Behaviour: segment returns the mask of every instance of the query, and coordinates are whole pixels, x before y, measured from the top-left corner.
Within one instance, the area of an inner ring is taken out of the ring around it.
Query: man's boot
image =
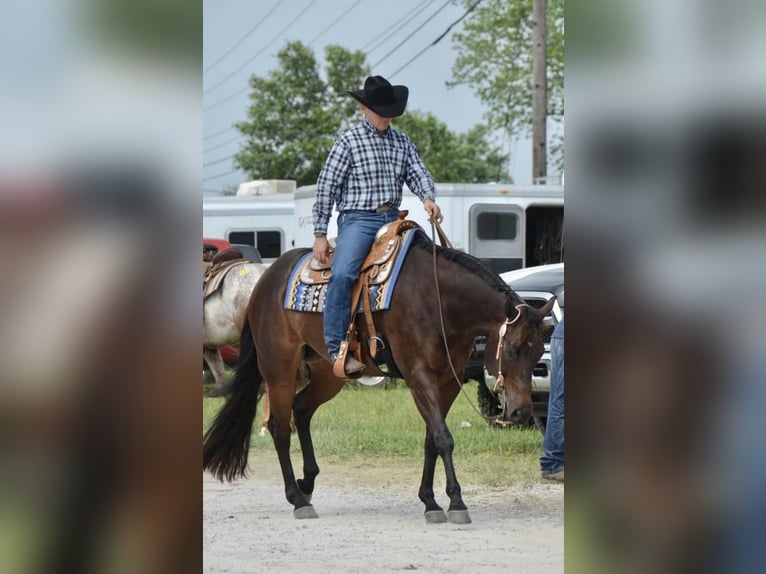
[[[366,365],[357,360],[351,356],[347,358],[345,365],[345,371],[347,375],[354,375],[358,374],[362,372],[366,369]]]
[[[333,372],[337,377],[342,378],[347,377],[354,378],[362,373],[367,366],[348,354],[348,345],[347,341],[343,341],[340,346],[340,350],[337,355],[331,359],[333,363]]]

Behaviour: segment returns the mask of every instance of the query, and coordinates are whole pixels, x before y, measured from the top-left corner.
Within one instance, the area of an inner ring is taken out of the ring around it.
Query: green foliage
[[[452,38],[459,52],[453,67],[454,80],[447,85],[468,84],[488,109],[485,117],[490,129],[503,129],[512,134],[529,134],[531,129],[532,85],[532,0],[484,0],[465,20],[461,31],[456,32]],[[559,120],[564,116],[564,0],[547,0],[547,109],[549,117]],[[474,4],[475,0],[461,0],[466,7]],[[563,161],[557,157],[557,164]]]
[[[359,103],[347,94],[349,87],[362,86],[366,77],[370,74],[369,67],[365,61],[365,55],[363,51],[350,52],[339,45],[331,45],[326,47],[327,75],[327,82],[330,92],[330,103],[334,116],[341,119],[339,134],[344,132],[351,127],[354,118],[358,116]]]
[[[85,25],[78,28],[77,33],[99,42],[98,50],[113,50],[141,57],[153,57],[155,61],[170,60],[176,65],[180,62],[194,68],[195,73],[199,73],[202,60],[202,4],[191,4],[184,0],[136,0],[129,2],[94,0],[87,0],[77,4],[75,14]]]
[[[335,138],[360,120],[359,103],[346,93],[349,88],[361,86],[370,73],[363,51],[353,52],[335,44],[325,48],[325,80],[320,73],[318,63],[312,50],[300,42],[289,42],[278,54],[279,68],[262,77],[252,76],[249,81],[252,92],[246,120],[235,125],[247,137],[234,162],[253,179],[295,179],[298,185],[314,184]],[[464,134],[455,134],[431,114],[409,109],[403,116],[394,120],[394,128],[404,132],[412,139],[435,180],[443,182],[462,182],[511,181],[505,169],[507,156],[489,142],[489,128],[479,125]]]
[[[334,113],[332,102],[334,95],[320,76],[316,60],[312,51],[300,42],[290,42],[277,55],[280,67],[264,78],[252,76],[249,83],[253,90],[250,97],[252,102],[248,110],[248,121],[240,122],[235,125],[247,139],[239,153],[235,155],[235,163],[255,179],[295,179],[299,186],[315,182],[340,126],[340,118]]]
[[[505,168],[509,156],[502,154],[500,148],[488,143],[488,127],[481,125],[477,125],[466,133],[458,134],[451,132],[446,125],[431,114],[412,110],[393,121],[395,129],[405,132],[415,144],[425,164],[437,182],[459,182],[478,183],[492,181],[512,181]]]

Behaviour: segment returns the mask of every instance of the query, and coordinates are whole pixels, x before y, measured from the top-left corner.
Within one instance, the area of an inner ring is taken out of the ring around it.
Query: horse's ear
[[[556,301],[555,295],[549,299],[544,306],[537,310],[538,316],[539,314],[540,319],[543,319],[550,314],[554,305]]]

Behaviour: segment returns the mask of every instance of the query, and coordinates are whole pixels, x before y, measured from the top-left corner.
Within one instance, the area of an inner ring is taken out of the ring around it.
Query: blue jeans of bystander
[[[324,339],[331,357],[338,353],[341,340],[345,337],[350,318],[350,304],[352,287],[360,272],[360,268],[369,251],[378,230],[387,223],[396,220],[398,213],[397,209],[382,213],[359,211],[345,211],[338,216],[338,234],[332,267],[332,274],[326,291],[323,321]]]
[[[554,474],[564,469],[564,338],[551,338],[551,381],[546,428],[543,443],[543,455],[540,459],[541,470],[543,475]]]

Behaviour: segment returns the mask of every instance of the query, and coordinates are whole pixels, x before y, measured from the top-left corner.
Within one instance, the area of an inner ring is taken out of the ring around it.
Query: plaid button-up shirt
[[[403,186],[405,182],[420,200],[435,199],[435,189],[433,179],[420,158],[411,140],[405,135],[389,127],[385,133],[380,134],[365,117],[362,122],[351,129],[337,139],[317,180],[316,201],[313,207],[314,235],[326,235],[334,203],[340,212],[351,210],[363,210],[372,211],[386,203],[397,209],[401,202]]]

